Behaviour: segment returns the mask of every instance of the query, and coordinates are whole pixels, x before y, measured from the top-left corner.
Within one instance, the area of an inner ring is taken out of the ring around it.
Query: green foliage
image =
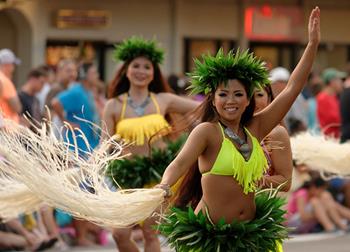
[[[156,64],[162,64],[164,57],[164,51],[156,46],[156,40],[146,40],[141,37],[134,36],[124,41],[120,44],[115,46],[114,57],[116,61],[120,60],[125,62],[130,61],[135,58],[140,56],[144,56]]]
[[[268,77],[268,73],[263,62],[257,59],[253,54],[248,51],[240,52],[239,50],[234,54],[231,50],[226,56],[222,50],[221,48],[215,56],[205,55],[202,56],[202,63],[199,59],[195,59],[195,70],[188,75],[192,78],[190,88],[192,93],[196,94],[201,93],[207,94],[210,92],[215,90],[219,84],[226,83],[230,79],[238,79],[246,83],[243,84],[249,85],[250,89],[249,95],[252,95],[254,88],[261,88],[270,84]]]
[[[160,181],[163,174],[166,168],[176,156],[178,152],[184,143],[187,137],[188,136],[184,135],[180,137],[180,138],[173,142],[169,142],[166,149],[153,149],[151,157],[145,156],[135,156],[131,159],[113,160],[109,165],[107,169],[107,175],[112,177],[112,180],[117,182],[122,188],[142,188],[153,183],[157,183]]]
[[[280,208],[286,203],[284,199],[272,196],[266,193],[261,193],[255,198],[256,206],[256,219],[249,221],[234,221],[230,224],[226,224],[223,218],[217,224],[213,225],[206,215],[201,211],[195,216],[193,209],[189,207],[186,211],[176,208],[172,208],[170,213],[158,227],[158,228],[163,235],[167,236],[169,244],[179,252],[202,251],[215,251],[219,252],[234,251],[260,252],[267,251],[276,251],[276,243],[281,242],[288,237],[288,230],[281,224],[285,221],[284,214],[287,212]]]

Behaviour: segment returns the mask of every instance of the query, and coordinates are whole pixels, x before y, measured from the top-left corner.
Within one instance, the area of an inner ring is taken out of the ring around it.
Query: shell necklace
[[[229,128],[224,125],[225,129],[224,128],[224,133],[232,140],[236,143],[238,144],[238,149],[246,161],[249,159],[251,152],[251,148],[246,141],[242,139],[234,132]],[[243,127],[243,131],[245,135],[246,136],[247,136],[245,131]]]
[[[145,109],[150,102],[150,95],[149,93],[147,97],[141,104],[137,105],[135,104],[131,97],[129,93],[128,94],[127,102],[129,106],[133,109],[137,116],[143,116],[145,113]]]

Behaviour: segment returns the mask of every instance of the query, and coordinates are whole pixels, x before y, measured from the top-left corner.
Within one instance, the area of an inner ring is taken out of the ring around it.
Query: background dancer
[[[263,176],[262,180],[258,183],[261,188],[270,188],[271,186],[275,188],[284,183],[285,183],[280,190],[285,191],[289,191],[291,185],[291,181],[293,168],[292,155],[289,137],[288,133],[285,127],[278,125],[263,139],[262,146],[265,152],[269,167],[267,174]],[[271,86],[266,86],[265,88],[258,90],[254,91],[255,109],[255,113],[258,113],[267,107],[274,99],[272,91]]]
[[[115,54],[116,59],[124,62],[110,86],[109,91],[109,99],[105,106],[103,119],[106,124],[106,132],[111,136],[116,134],[125,142],[129,144],[125,150],[126,153],[142,155],[147,155],[150,151],[149,141],[151,137],[159,133],[164,136],[171,132],[169,117],[169,113],[174,113],[185,114],[195,109],[198,103],[188,99],[172,94],[169,86],[165,81],[161,72],[159,65],[163,60],[163,51],[158,48],[155,41],[148,41],[141,38],[133,37],[118,45]],[[141,226],[145,241],[145,251],[160,252],[160,245],[156,233],[151,226],[155,224],[153,219],[146,219]],[[138,251],[136,244],[130,239],[131,235],[131,228],[125,229],[115,229],[113,235],[114,238],[120,251]],[[154,137],[152,143],[152,147],[165,148],[167,144],[158,137]]]

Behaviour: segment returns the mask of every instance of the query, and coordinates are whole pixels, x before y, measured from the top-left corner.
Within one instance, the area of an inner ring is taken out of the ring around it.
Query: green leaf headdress
[[[114,57],[116,61],[120,60],[125,62],[130,61],[135,58],[140,56],[144,56],[150,60],[155,64],[161,64],[164,58],[164,52],[162,49],[158,48],[155,40],[146,40],[141,37],[132,36],[131,38],[124,40],[121,44],[115,45]]]
[[[264,63],[258,59],[251,53],[247,50],[242,52],[238,50],[235,54],[231,50],[226,56],[221,48],[215,56],[205,55],[202,56],[202,62],[195,58],[195,70],[188,75],[192,78],[190,87],[192,95],[202,93],[207,94],[216,89],[219,84],[226,83],[230,79],[237,79],[248,85],[250,91],[248,95],[251,96],[255,88],[262,88],[265,86],[270,84],[268,77],[268,72],[264,65]]]

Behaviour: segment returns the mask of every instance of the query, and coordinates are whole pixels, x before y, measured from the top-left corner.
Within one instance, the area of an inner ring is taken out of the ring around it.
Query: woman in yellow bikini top
[[[309,42],[297,66],[291,75],[286,87],[276,99],[259,113],[254,114],[255,102],[252,98],[254,90],[269,85],[268,72],[263,63],[248,52],[237,51],[226,54],[221,50],[214,56],[206,55],[195,61],[195,68],[191,75],[191,86],[193,93],[205,93],[206,97],[200,108],[200,123],[192,131],[180,152],[167,168],[158,187],[163,189],[167,195],[170,187],[182,176],[185,176],[176,196],[175,205],[182,209],[174,209],[163,219],[163,223],[159,226],[160,232],[168,237],[168,242],[178,251],[279,251],[281,242],[287,237],[287,230],[283,227],[284,213],[280,208],[284,201],[276,197],[276,193],[267,194],[256,192],[254,182],[258,183],[268,165],[260,143],[282,120],[301,91],[306,82],[315,58],[320,38],[320,11],[317,7],[312,10],[309,21]],[[217,122],[225,125],[224,134]],[[209,171],[205,176],[200,174]]]
[[[155,107],[156,111],[155,113],[143,115],[138,117],[125,118],[125,113],[127,105],[128,98],[128,93],[125,93],[123,100],[122,108],[120,118],[116,126],[116,135],[128,143],[134,145],[141,146],[148,142],[146,141],[155,135],[158,137],[168,134],[171,129],[169,124],[161,113],[159,106],[154,94],[150,93],[146,99],[150,99]],[[161,134],[156,135],[156,134],[161,132]]]
[[[164,118],[170,113],[184,114],[194,109],[198,106],[197,102],[172,94],[169,86],[165,81],[160,70],[159,64],[163,61],[163,51],[157,46],[155,41],[148,41],[137,37],[133,37],[122,42],[115,50],[115,58],[124,62],[109,87],[109,99],[106,104],[103,115],[105,127],[105,132],[104,137],[109,137],[116,134],[123,142],[128,144],[126,150],[127,153],[132,154],[127,157],[132,159],[135,154],[142,155],[148,155],[150,151],[149,140],[153,140],[152,136],[157,135],[159,141],[152,142],[152,147],[165,147],[159,136],[163,136],[170,132],[169,122]],[[160,246],[156,232],[152,227],[155,223],[150,219],[146,219],[141,226],[144,235],[145,245],[145,251],[160,251]],[[134,242],[130,240],[131,229],[116,229],[112,232],[120,252],[139,251]]]
[[[252,144],[252,149],[249,158],[246,160],[229,138],[225,134],[223,128],[219,122],[220,129],[223,138],[219,152],[213,165],[210,171],[202,173],[202,176],[206,176],[210,174],[215,175],[232,176],[243,188],[244,193],[255,192],[256,188],[256,182],[261,179],[265,171],[269,167],[263,150],[258,141],[255,137],[251,135],[248,129],[244,128],[244,129],[248,136],[251,140]]]
[[[152,136],[158,134],[163,136],[170,132],[169,122],[164,118],[171,113],[185,114],[193,110],[198,106],[198,102],[172,94],[171,89],[164,79],[160,70],[159,64],[163,59],[163,51],[157,47],[155,41],[147,41],[136,37],[132,37],[118,46],[115,53],[116,59],[124,61],[116,76],[109,87],[108,95],[109,99],[106,104],[103,117],[106,128],[104,137],[112,136],[116,134],[125,142],[132,146],[127,150],[134,154],[147,155],[149,152],[148,142]],[[161,142],[155,141],[161,146]]]

